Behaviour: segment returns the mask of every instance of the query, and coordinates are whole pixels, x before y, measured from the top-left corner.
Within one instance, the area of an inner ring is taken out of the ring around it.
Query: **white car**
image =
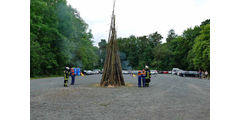
[[[181,69],[177,68],[173,68],[172,71],[172,75],[177,75],[177,72]]]
[[[93,70],[92,73],[95,74],[99,74],[99,70],[95,69],[97,70]]]
[[[178,70],[180,71],[177,71],[177,75],[180,76],[185,76],[186,71],[182,70]]]
[[[90,70],[85,70],[84,73],[85,71],[86,75],[90,75],[94,74],[94,72]]]
[[[129,72],[125,70],[122,70],[122,74],[129,74]]]
[[[151,74],[154,75],[154,74],[158,74],[157,70],[151,70]]]

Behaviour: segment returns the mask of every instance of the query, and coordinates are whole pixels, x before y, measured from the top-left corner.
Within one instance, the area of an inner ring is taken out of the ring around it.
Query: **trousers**
[[[68,80],[64,80],[64,87],[67,87],[68,85]]]
[[[144,76],[142,78],[143,87],[147,86],[146,85],[146,80]]]
[[[71,85],[74,85],[75,81],[75,75],[71,75],[72,81],[71,80]]]
[[[149,84],[151,80],[150,79],[146,79],[146,87],[149,87]]]
[[[141,76],[138,76],[138,87],[141,87]]]

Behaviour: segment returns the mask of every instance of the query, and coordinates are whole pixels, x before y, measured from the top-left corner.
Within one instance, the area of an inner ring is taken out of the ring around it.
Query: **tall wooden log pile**
[[[101,81],[100,84],[100,86],[104,87],[119,86],[125,86],[125,83],[123,78],[122,73],[121,63],[118,51],[117,39],[117,35],[115,27],[115,17],[114,12],[115,2],[114,0],[113,10],[111,20],[110,30],[108,40],[107,52],[104,65],[104,68]]]

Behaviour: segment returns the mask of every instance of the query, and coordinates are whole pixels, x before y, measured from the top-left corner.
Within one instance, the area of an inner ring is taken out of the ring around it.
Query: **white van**
[[[172,75],[177,75],[177,72],[181,69],[177,68],[173,68],[172,71]]]

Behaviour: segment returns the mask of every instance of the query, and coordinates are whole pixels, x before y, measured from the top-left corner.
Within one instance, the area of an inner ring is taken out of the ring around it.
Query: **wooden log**
[[[115,26],[115,20],[114,9],[112,15],[110,29],[107,48],[107,53],[105,58],[104,67],[102,78],[100,82],[100,86],[125,86],[125,83],[123,78],[122,73],[121,63],[118,51],[117,40],[116,41],[117,37]]]

